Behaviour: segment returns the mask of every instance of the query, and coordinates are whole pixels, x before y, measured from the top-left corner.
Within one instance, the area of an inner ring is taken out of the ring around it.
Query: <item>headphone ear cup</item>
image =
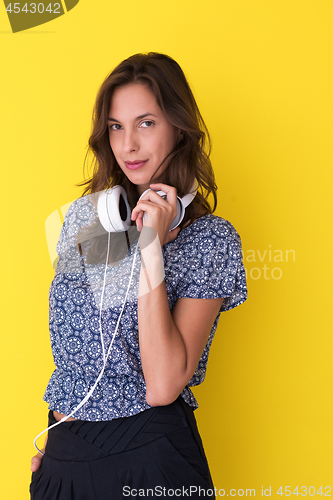
[[[198,187],[198,184],[195,178],[190,193],[187,194],[181,198],[177,196],[177,214],[171,225],[170,231],[176,228],[182,221],[185,215],[185,210],[188,205],[193,201],[196,195]]]
[[[169,231],[170,231],[176,228],[182,221],[184,217],[185,213],[185,208],[181,198],[177,196],[177,214],[174,220],[173,220]]]
[[[99,197],[97,205],[97,210],[99,218],[101,224],[107,232],[119,232],[128,230],[131,224],[131,210],[128,202],[126,193],[123,187],[117,185],[112,188],[102,192]]]

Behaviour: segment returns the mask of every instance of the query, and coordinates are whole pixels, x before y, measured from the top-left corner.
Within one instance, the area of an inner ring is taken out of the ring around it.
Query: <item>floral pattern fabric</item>
[[[75,418],[91,421],[107,420],[136,414],[150,407],[145,400],[146,388],[140,358],[137,310],[138,284],[141,266],[140,251],[136,252],[137,242],[134,238],[124,256],[114,266],[109,265],[105,274],[105,262],[90,263],[87,254],[94,238],[85,238],[85,234],[104,235],[98,221],[95,199],[91,194],[76,200],[67,211],[57,247],[59,259],[49,294],[50,311],[49,323],[52,351],[56,367],[47,386],[44,397],[51,409],[67,415],[76,408],[94,384],[103,366],[103,355],[108,351],[115,328],[119,324],[102,377],[88,401],[74,414]],[[195,409],[198,405],[190,387],[202,383],[205,377],[209,352],[221,312],[234,308],[244,302],[248,296],[240,236],[230,222],[220,217],[211,214],[202,217],[182,230],[175,240],[163,246],[163,256],[166,288],[171,312],[179,298],[225,298],[213,325],[205,348],[193,377],[181,393],[184,400]],[[77,244],[79,234],[81,239],[81,249]],[[104,346],[104,353],[101,338],[101,329]],[[130,278],[132,284],[127,292]],[[126,302],[123,310],[125,296]]]

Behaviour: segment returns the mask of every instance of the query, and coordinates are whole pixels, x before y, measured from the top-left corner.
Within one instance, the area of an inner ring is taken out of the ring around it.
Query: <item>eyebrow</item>
[[[138,116],[136,119],[136,120],[140,120],[148,116],[150,116],[157,117],[157,116],[151,113],[146,113],[146,114]],[[109,116],[108,121],[112,121],[117,122],[119,121],[111,117],[110,118]]]

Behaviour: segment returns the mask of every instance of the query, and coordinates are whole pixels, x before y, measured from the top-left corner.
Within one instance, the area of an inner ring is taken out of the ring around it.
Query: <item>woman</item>
[[[85,182],[84,196],[72,204],[66,215],[58,246],[59,261],[50,292],[50,334],[56,369],[43,397],[49,404],[49,426],[69,415],[67,420],[49,431],[45,455],[37,454],[32,460],[31,496],[34,500],[132,498],[139,496],[190,496],[197,499],[204,493],[213,497],[213,484],[193,412],[198,405],[189,387],[201,383],[204,379],[209,351],[220,313],[241,304],[247,297],[247,292],[240,237],[231,223],[212,214],[216,207],[216,188],[209,156],[209,135],[182,70],[174,60],[164,54],[151,53],[133,55],[115,68],[103,83],[97,97],[89,146],[94,155],[94,170],[92,178]],[[132,227],[125,231],[127,246],[122,250],[120,234],[108,237],[100,232],[101,218],[94,195],[117,185],[124,186],[131,212]],[[177,213],[177,198],[192,192],[196,188],[179,226],[170,230]],[[88,270],[100,268],[105,260],[108,264],[102,287]],[[135,241],[138,234],[141,253],[136,267]],[[138,283],[124,290],[134,275],[137,268]],[[215,199],[213,209],[208,202],[209,194]],[[97,334],[98,313],[101,339]],[[90,401],[82,401],[91,391]]]

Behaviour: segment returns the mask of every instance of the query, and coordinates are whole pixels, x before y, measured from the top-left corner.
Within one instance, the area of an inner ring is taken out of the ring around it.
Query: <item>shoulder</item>
[[[175,240],[166,245],[165,255],[165,273],[169,280],[175,284],[177,298],[229,298],[224,301],[220,311],[231,309],[245,300],[246,296],[246,285],[241,240],[237,231],[231,222],[212,213],[201,217],[181,231]]]
[[[86,195],[81,197],[66,205],[66,211],[62,209],[62,213],[64,214],[63,230],[70,233],[76,232],[80,229],[84,228],[92,224],[96,220],[97,214],[97,210],[94,201],[93,195]]]
[[[76,235],[79,231],[91,226],[96,219],[97,215],[97,211],[92,200],[90,194],[77,199],[60,208],[64,218],[63,223],[57,245],[57,254],[64,252],[68,245],[74,245]]]
[[[241,238],[233,225],[227,220],[213,214],[209,214],[201,217],[185,228],[178,234],[177,238],[163,247],[163,251],[165,258],[169,265],[174,265],[175,262],[182,263],[191,261],[192,263],[197,262],[197,267],[208,266],[214,261],[224,265],[228,262],[238,263],[243,258]]]
[[[79,198],[68,204],[68,208],[64,220],[69,219],[77,218],[83,220],[88,220],[91,216],[95,216],[97,212],[92,195],[86,195]]]
[[[202,216],[190,225],[183,229],[179,234],[177,238],[178,239],[185,244],[199,244],[205,241],[210,241],[212,246],[227,244],[236,244],[241,245],[241,239],[239,234],[231,222],[223,218],[213,214],[207,214],[209,215]]]

